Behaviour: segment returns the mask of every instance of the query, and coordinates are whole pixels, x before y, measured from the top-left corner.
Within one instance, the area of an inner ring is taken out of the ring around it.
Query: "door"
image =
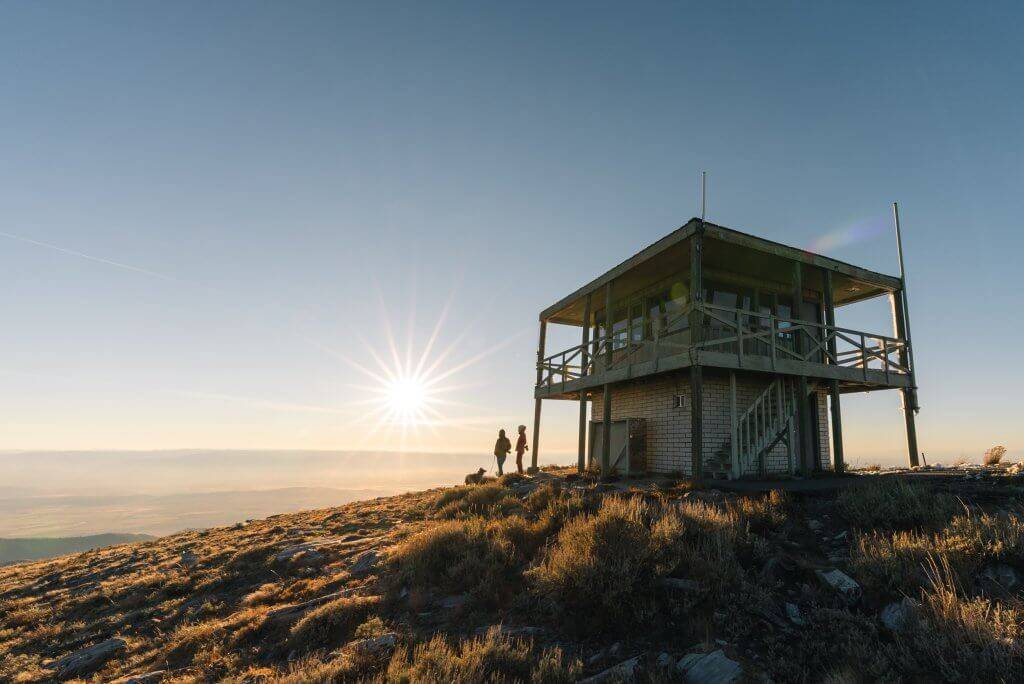
[[[629,425],[627,419],[611,421],[610,458],[611,472],[626,475],[629,471]],[[603,445],[603,422],[590,421],[589,436],[590,451],[588,461],[588,467],[599,470]]]

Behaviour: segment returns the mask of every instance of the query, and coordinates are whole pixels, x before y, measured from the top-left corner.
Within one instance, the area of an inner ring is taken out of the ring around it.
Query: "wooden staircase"
[[[732,429],[732,436],[704,463],[704,471],[707,477],[714,479],[734,479],[746,476],[764,476],[766,472],[765,456],[780,443],[787,444],[788,472],[792,475],[795,470],[794,453],[797,447],[795,440],[798,389],[796,380],[785,377],[778,377],[738,416]]]

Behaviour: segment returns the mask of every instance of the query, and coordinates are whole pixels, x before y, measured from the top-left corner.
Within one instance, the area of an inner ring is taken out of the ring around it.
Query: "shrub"
[[[1007,450],[1004,446],[1000,445],[992,447],[984,452],[983,459],[984,465],[995,465],[1000,463]]]
[[[356,629],[379,604],[379,597],[346,597],[337,599],[314,609],[295,624],[289,636],[289,645],[294,648],[306,651],[316,648],[333,646],[351,639]]]
[[[657,565],[657,547],[666,545],[665,538],[671,534],[667,528],[660,531],[657,544],[653,543],[650,525],[651,507],[638,498],[608,498],[596,514],[582,516],[569,520],[563,527],[541,563],[526,574],[535,594],[543,599],[554,612],[577,623],[588,622],[592,627],[604,628],[630,623],[648,616],[652,610],[650,596]]]
[[[450,519],[481,515],[489,517],[500,514],[506,514],[520,506],[518,502],[505,487],[496,482],[485,484],[454,487],[440,493],[431,504],[435,516],[439,518]]]
[[[495,538],[495,528],[489,528],[486,520],[476,517],[467,519],[440,522],[417,533],[395,546],[391,552],[391,561],[396,565],[396,579],[417,588],[429,589],[434,587],[461,592],[485,583],[498,582],[508,574],[515,561],[511,548]]]
[[[893,476],[878,476],[866,483],[849,487],[841,491],[837,497],[837,506],[840,513],[853,526],[863,528],[883,527],[889,529],[906,529],[922,527],[935,528],[945,524],[962,506],[955,498],[947,494],[934,492],[928,485],[907,482],[905,479]]]
[[[865,584],[875,588],[912,593],[929,584],[927,571],[932,559],[948,568],[948,575],[963,586],[969,585],[978,571],[988,564],[1000,561],[1018,565],[1024,563],[1024,521],[1018,513],[996,515],[982,514],[967,514],[954,517],[947,526],[937,533],[911,532],[882,533],[878,532],[858,536],[853,556],[853,570]]]
[[[897,641],[897,651],[901,667],[906,672],[916,672],[934,677],[937,672],[947,681],[1024,681],[1024,611],[1018,600],[1007,606],[983,598],[965,599],[959,591],[957,574],[945,560],[929,562],[930,588],[922,593],[921,619],[914,622],[903,631]]]
[[[465,684],[480,684],[512,681],[545,683],[573,682],[578,680],[582,667],[578,660],[568,660],[558,648],[547,649],[538,654],[531,642],[503,635],[499,627],[493,625],[483,637],[463,641],[454,647],[440,634],[428,642],[418,645],[411,652],[403,647],[396,651],[387,669],[387,682],[459,682]]]

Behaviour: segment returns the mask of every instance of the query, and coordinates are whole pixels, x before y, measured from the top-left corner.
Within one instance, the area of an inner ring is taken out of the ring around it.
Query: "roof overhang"
[[[900,279],[811,252],[705,221],[703,227],[704,237],[764,254],[806,264],[838,274],[841,278],[834,278],[834,299],[837,306],[853,303],[897,291],[902,287]],[[587,296],[601,289],[610,282],[641,266],[691,237],[701,225],[701,219],[692,218],[685,224],[614,267],[542,311],[539,319],[557,323],[581,325],[583,302]]]

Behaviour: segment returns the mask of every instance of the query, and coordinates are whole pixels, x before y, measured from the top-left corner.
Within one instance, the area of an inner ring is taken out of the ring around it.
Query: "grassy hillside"
[[[1023,490],[1017,478],[861,476],[865,484],[830,493],[736,495],[692,488],[687,482],[651,481],[628,491],[556,470],[528,480],[513,475],[485,485],[448,488],[287,515],[0,569],[0,681],[110,680],[126,676],[153,682],[487,681],[560,682],[606,672],[603,681],[1020,681],[1024,676],[1024,573],[1024,524],[1016,504]]]
[[[0,565],[21,561],[42,559],[100,548],[125,543],[152,540],[153,536],[140,534],[100,534],[88,536],[55,538],[38,538],[0,539]]]

